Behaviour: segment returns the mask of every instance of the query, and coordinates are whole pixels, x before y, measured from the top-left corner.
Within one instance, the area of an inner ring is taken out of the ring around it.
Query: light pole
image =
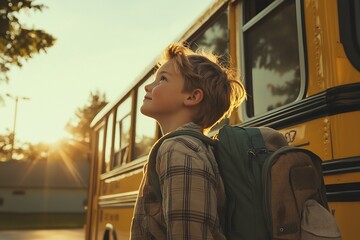
[[[17,119],[17,115],[18,101],[21,100],[30,100],[30,98],[21,96],[14,96],[8,93],[5,95],[15,100],[15,105],[14,118],[13,129],[11,141],[10,159],[11,160],[13,159],[13,155],[15,139],[16,123]]]

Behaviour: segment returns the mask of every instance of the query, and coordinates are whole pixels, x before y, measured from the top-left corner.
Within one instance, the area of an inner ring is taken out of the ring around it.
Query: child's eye
[[[162,81],[167,81],[167,78],[165,76],[161,76],[159,81],[161,82]]]

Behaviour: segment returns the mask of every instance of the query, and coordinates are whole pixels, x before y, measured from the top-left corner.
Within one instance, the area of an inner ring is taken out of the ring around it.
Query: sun
[[[69,136],[69,134],[62,129],[50,129],[52,130],[44,131],[39,131],[39,135],[35,137],[33,137],[33,141],[38,142],[42,142],[50,144],[53,144],[60,140],[64,138],[68,138]]]
[[[20,128],[17,134],[15,138],[22,142],[25,141],[25,142],[38,143],[42,143],[53,144],[64,138],[69,138],[70,134],[66,132],[63,128],[54,126],[53,125],[44,123],[39,125],[34,124],[32,127],[29,123],[29,129],[24,129],[20,132]]]

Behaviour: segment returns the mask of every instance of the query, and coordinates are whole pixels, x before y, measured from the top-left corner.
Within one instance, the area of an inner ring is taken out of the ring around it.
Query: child
[[[144,168],[144,174],[135,207],[131,230],[131,239],[225,239],[220,225],[221,211],[225,202],[225,194],[223,184],[212,149],[200,140],[190,136],[182,135],[165,140],[159,148],[156,159],[156,171],[160,180],[161,200],[157,200],[149,183],[147,172],[147,164]],[[189,49],[179,44],[172,44],[165,50],[162,62],[156,74],[155,81],[145,87],[146,94],[140,111],[145,115],[155,119],[159,124],[164,135],[175,130],[186,129],[201,132],[207,131],[219,121],[230,114],[232,110],[240,104],[245,97],[245,92],[243,86],[229,71],[218,64],[215,55],[200,53],[195,53]]]

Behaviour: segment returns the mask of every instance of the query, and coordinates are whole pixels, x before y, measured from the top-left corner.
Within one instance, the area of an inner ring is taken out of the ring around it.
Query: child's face
[[[156,76],[155,81],[145,87],[146,95],[143,101],[143,104],[141,108],[142,113],[157,120],[163,120],[175,115],[184,107],[183,102],[186,97],[186,93],[183,93],[184,84],[184,80],[179,71],[175,71],[175,64],[173,60],[169,60],[169,61],[162,65],[157,72]]]

